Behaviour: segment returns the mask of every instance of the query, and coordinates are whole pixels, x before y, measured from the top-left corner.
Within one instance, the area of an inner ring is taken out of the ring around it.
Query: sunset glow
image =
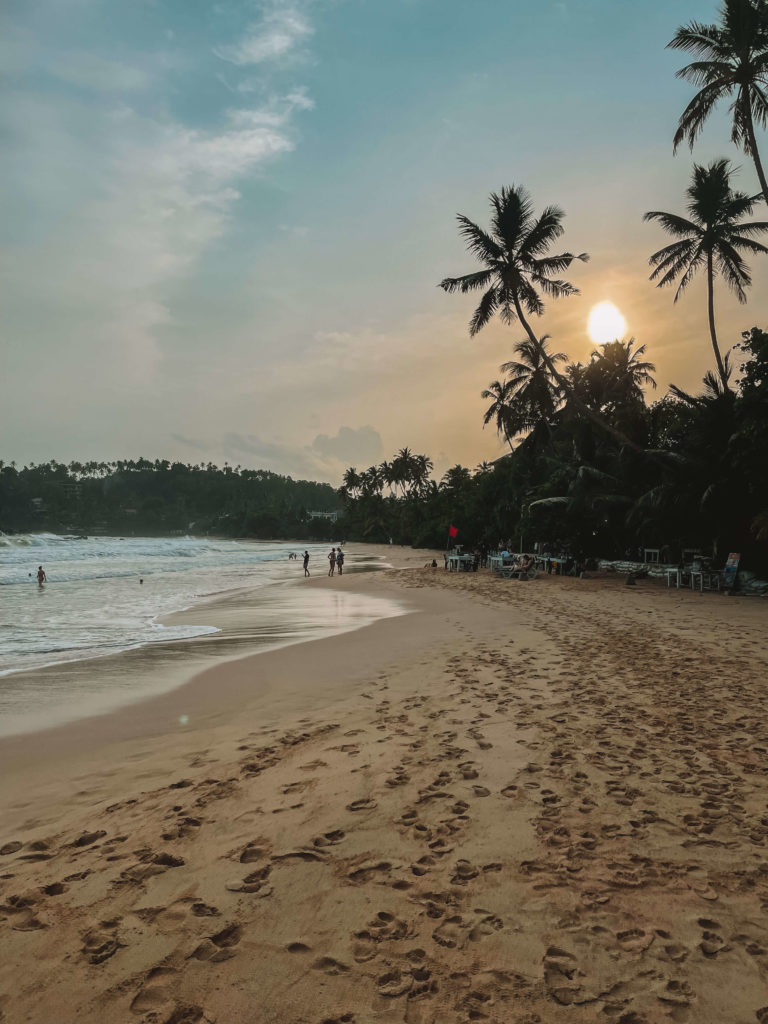
[[[599,345],[623,338],[627,327],[625,318],[613,303],[605,301],[593,307],[590,313],[587,326],[589,335],[593,342]]]

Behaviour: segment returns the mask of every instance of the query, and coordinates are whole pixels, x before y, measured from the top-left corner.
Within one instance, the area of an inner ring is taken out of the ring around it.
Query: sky
[[[0,136],[4,158],[1,204],[0,459],[18,462],[160,458],[239,465],[339,484],[345,467],[367,468],[406,446],[433,458],[437,476],[456,463],[473,467],[505,450],[491,427],[483,428],[484,389],[524,335],[519,326],[490,325],[472,340],[466,328],[477,297],[445,294],[438,282],[477,269],[457,232],[456,213],[487,225],[489,193],[512,183],[529,189],[538,210],[553,202],[565,210],[563,249],[591,254],[567,275],[581,294],[549,303],[534,328],[572,359],[585,361],[594,347],[585,326],[596,303],[613,301],[656,369],[659,398],[671,382],[693,391],[713,364],[703,281],[695,283],[678,302],[648,281],[650,254],[668,242],[658,225],[641,222],[645,210],[682,211],[692,165],[725,156],[741,169],[734,186],[754,194],[759,189],[751,162],[730,143],[727,109],[713,115],[694,151],[672,152],[672,135],[693,88],[674,78],[686,55],[664,49],[679,24],[716,19],[717,3],[702,0],[265,0],[6,0],[0,19]],[[740,332],[766,320],[768,261],[752,265],[754,283],[745,308],[720,286],[715,304],[722,349],[740,342]]]

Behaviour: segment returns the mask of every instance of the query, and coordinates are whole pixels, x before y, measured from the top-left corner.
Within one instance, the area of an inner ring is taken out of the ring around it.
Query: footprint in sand
[[[331,976],[336,976],[347,973],[350,969],[347,965],[333,958],[325,956],[317,960],[312,964],[312,968]]]
[[[202,902],[194,902],[191,907],[191,911],[194,916],[200,917],[219,916],[221,912],[215,907]]]
[[[70,844],[72,847],[79,848],[89,846],[106,835],[106,831],[102,830],[98,830],[93,832],[86,832],[82,834]]]
[[[45,928],[48,926],[36,916],[35,901],[29,897],[10,896],[6,904],[0,905],[0,913],[11,915],[11,929],[18,931],[32,931]]]
[[[412,988],[415,981],[411,972],[401,972],[398,968],[379,977],[377,983],[377,987],[380,995],[390,998],[395,998],[407,994]]]
[[[624,951],[631,952],[642,952],[648,948],[654,941],[656,937],[654,933],[635,928],[619,932],[615,935],[619,945]]]
[[[453,877],[451,879],[451,883],[457,885],[466,885],[471,880],[477,877],[479,873],[479,869],[473,864],[466,860],[457,860]]]
[[[448,918],[432,933],[432,938],[441,946],[451,949],[456,948],[463,944],[463,937],[462,932],[463,920],[461,916],[456,915]]]
[[[377,806],[376,801],[371,798],[367,798],[363,799],[358,799],[347,805],[346,809],[349,811],[355,811],[374,810]]]
[[[225,887],[228,891],[250,893],[258,894],[260,898],[271,895],[272,887],[266,884],[272,869],[270,865],[266,866],[251,873],[240,880],[233,880],[226,883]]]
[[[140,1014],[150,1011],[158,1011],[171,1001],[171,987],[178,973],[175,969],[158,967],[149,972],[140,990],[130,1004],[130,1008],[133,1013]]]
[[[381,862],[365,862],[355,869],[348,873],[349,880],[358,884],[371,881],[381,876],[388,875],[392,866],[389,862],[379,861]]]
[[[219,963],[232,958],[235,954],[234,947],[240,943],[242,936],[242,926],[234,922],[208,938],[198,945],[191,955],[195,960],[211,963]]]
[[[83,942],[81,953],[89,963],[96,965],[100,964],[113,956],[121,946],[116,930],[118,921],[104,922],[99,926],[86,931],[82,936]]]
[[[204,1011],[198,1006],[187,1004],[176,1006],[171,1015],[162,1024],[198,1024],[204,1020]]]
[[[252,863],[264,858],[270,851],[270,844],[265,838],[260,837],[249,842],[243,849],[239,858],[240,863]]]
[[[56,882],[42,887],[41,890],[45,895],[52,896],[60,895],[68,891],[69,887],[68,885],[62,882]]]
[[[150,850],[143,854],[140,863],[121,872],[121,876],[124,880],[141,883],[151,876],[159,874],[170,868],[176,868],[186,864],[183,858],[167,853],[154,853]]]
[[[337,829],[314,838],[312,841],[312,845],[319,848],[322,848],[327,846],[336,845],[344,840],[345,836],[345,832],[343,830]]]

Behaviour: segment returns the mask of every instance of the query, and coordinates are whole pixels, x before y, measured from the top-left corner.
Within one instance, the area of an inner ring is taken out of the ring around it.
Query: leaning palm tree
[[[654,253],[648,261],[654,268],[649,280],[658,280],[658,288],[679,280],[674,299],[675,303],[700,268],[706,268],[709,327],[718,373],[723,384],[727,389],[728,374],[719,349],[714,317],[714,277],[719,274],[741,302],[746,302],[745,288],[751,284],[751,278],[741,252],[768,253],[768,248],[750,237],[768,230],[767,222],[741,222],[741,218],[751,213],[759,196],[749,197],[745,193],[733,191],[730,182],[732,172],[728,159],[718,159],[706,167],[694,165],[691,185],[687,189],[689,220],[679,215],[656,211],[646,212],[644,220],[657,220],[676,241]]]
[[[525,330],[534,349],[540,349],[541,345],[526,316],[540,316],[545,308],[539,291],[552,298],[566,297],[579,293],[572,284],[556,276],[569,268],[574,260],[588,261],[588,255],[566,252],[556,255],[546,255],[552,245],[563,233],[563,211],[555,206],[547,206],[539,217],[535,217],[531,196],[523,186],[502,187],[501,193],[491,193],[490,200],[492,210],[491,229],[488,233],[463,215],[457,217],[469,250],[483,265],[483,269],[457,278],[445,278],[439,285],[448,293],[485,290],[470,322],[470,336],[474,336],[498,313],[503,323],[510,324],[517,320]],[[548,353],[542,351],[541,357],[558,385],[582,413],[612,435],[622,444],[633,444],[623,434],[570,391],[568,382],[558,371]]]
[[[701,87],[682,114],[674,138],[674,150],[685,140],[692,147],[707,118],[717,103],[723,98],[733,97],[730,109],[732,116],[731,139],[753,159],[764,199],[768,203],[768,184],[759,155],[755,134],[755,123],[765,128],[768,118],[768,97],[765,90],[768,73],[768,11],[765,0],[723,0],[720,24],[704,24],[694,21],[678,29],[668,47],[692,53],[698,59],[677,71],[677,77]]]
[[[469,250],[485,265],[483,270],[457,278],[446,278],[439,284],[445,291],[465,293],[482,288],[486,289],[470,322],[470,335],[474,337],[498,312],[505,325],[519,320],[535,348],[540,345],[524,314],[541,315],[545,308],[537,289],[554,298],[578,294],[577,289],[568,282],[553,276],[567,269],[574,259],[585,261],[589,258],[585,253],[577,255],[567,252],[554,256],[545,255],[553,242],[563,234],[563,211],[553,206],[546,207],[540,217],[534,217],[532,198],[523,186],[502,187],[500,194],[491,193],[490,200],[493,212],[490,235],[463,215],[457,215],[461,233],[467,241]]]

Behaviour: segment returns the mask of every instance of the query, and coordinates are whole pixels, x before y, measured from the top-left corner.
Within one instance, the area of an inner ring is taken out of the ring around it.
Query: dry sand
[[[4,1024],[123,1024],[367,1024],[374,1021],[414,1024],[586,1024],[751,1024],[768,1021],[768,750],[766,602],[668,590],[647,581],[630,590],[619,580],[500,581],[487,574],[450,575],[420,568],[313,582],[403,599],[416,610],[358,631],[216,666],[179,690],[117,714],[0,744],[3,774],[0,1017]],[[183,706],[191,724],[176,725]]]

